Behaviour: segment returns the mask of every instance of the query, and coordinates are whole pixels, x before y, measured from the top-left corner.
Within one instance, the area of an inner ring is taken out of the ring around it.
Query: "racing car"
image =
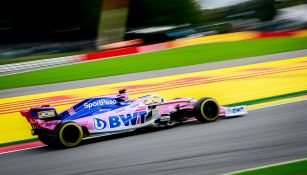
[[[21,111],[22,117],[23,115],[31,126],[32,135],[37,135],[39,140],[46,145],[56,147],[74,147],[80,144],[83,139],[94,137],[133,131],[141,128],[152,127],[172,127],[190,121],[198,121],[204,123],[217,121],[222,116],[226,117],[239,116],[247,114],[246,106],[241,106],[229,107],[219,106],[214,98],[206,97],[196,100],[193,98],[177,98],[167,101],[160,96],[155,94],[147,95],[132,99],[129,99],[126,89],[121,89],[118,94],[106,96],[87,98],[74,105],[60,113],[57,113],[56,109],[49,105],[43,105],[39,107],[35,107],[28,110]]]

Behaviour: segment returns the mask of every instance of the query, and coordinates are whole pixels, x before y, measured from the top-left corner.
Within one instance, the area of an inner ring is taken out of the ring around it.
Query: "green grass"
[[[285,37],[281,38],[259,39],[232,42],[216,43],[190,46],[156,52],[118,57],[118,58],[102,60],[53,68],[31,72],[0,77],[0,89],[4,89],[28,86],[61,82],[101,77],[154,70],[175,67],[197,64],[241,58],[296,50],[307,48],[307,37]]]
[[[30,139],[22,140],[5,143],[1,143],[0,145],[0,149],[2,147],[14,145],[27,143],[32,142],[38,141],[38,138],[32,138]]]
[[[303,160],[301,161],[300,161],[292,163],[280,165],[264,168],[256,170],[247,171],[233,174],[234,175],[307,175],[307,160]]]

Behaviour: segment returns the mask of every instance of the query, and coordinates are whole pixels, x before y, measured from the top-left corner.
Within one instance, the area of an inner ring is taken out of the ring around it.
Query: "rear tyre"
[[[204,123],[209,122],[213,122],[217,120],[219,116],[219,106],[217,102],[212,98],[206,97],[199,99],[195,104],[195,108],[196,116],[198,120]]]
[[[56,138],[57,145],[61,147],[66,147],[66,148],[70,147],[74,147],[78,145],[82,140],[83,136],[83,132],[82,127],[77,124],[73,122],[64,122],[66,123],[62,123],[57,126],[55,134]]]

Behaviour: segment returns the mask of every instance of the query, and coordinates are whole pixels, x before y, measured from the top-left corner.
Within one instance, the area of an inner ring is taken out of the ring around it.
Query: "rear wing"
[[[21,115],[25,117],[30,124],[35,124],[37,119],[43,120],[47,120],[58,119],[58,115],[54,107],[52,107],[48,105],[43,105],[43,106],[35,108],[30,108],[32,109],[20,111]]]
[[[36,123],[36,121],[31,115],[31,108],[30,110],[26,110],[20,111],[21,115],[25,117],[30,124],[32,124]]]

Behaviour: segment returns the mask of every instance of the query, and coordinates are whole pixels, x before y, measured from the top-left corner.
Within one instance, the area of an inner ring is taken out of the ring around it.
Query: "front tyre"
[[[83,135],[83,131],[81,127],[77,124],[73,122],[65,122],[58,125],[55,133],[57,144],[61,147],[72,147],[76,146],[82,141]]]
[[[198,120],[205,123],[206,122],[213,122],[217,120],[219,116],[219,106],[217,102],[213,99],[208,97],[204,97],[204,98],[199,99],[195,104],[194,108],[196,113],[196,116]]]

